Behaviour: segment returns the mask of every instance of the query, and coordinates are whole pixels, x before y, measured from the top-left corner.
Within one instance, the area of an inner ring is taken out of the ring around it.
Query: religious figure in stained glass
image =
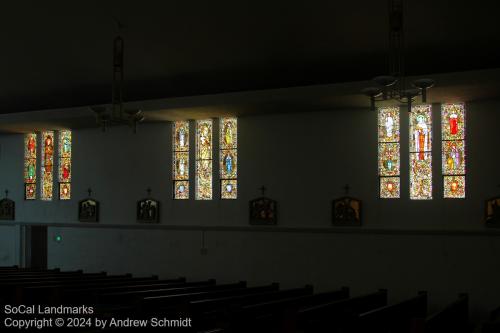
[[[189,199],[189,121],[175,121],[172,128],[173,156],[173,199]]]
[[[196,200],[212,200],[212,126],[213,124],[211,119],[207,120],[199,120],[195,123],[197,128],[196,133],[196,197],[195,195]]]
[[[59,169],[58,167],[59,183],[59,200],[67,200],[71,199],[71,192],[72,158],[72,132],[69,130],[63,130],[59,132],[58,151],[58,161]]]
[[[466,151],[465,150],[465,108],[464,104],[443,104],[441,112],[442,134],[442,160],[444,195],[445,198],[465,198]]]
[[[36,199],[36,159],[37,135],[34,133],[30,133],[25,135],[24,142],[24,184],[25,200],[32,200]]]
[[[50,131],[45,131],[47,132],[42,132],[42,138],[43,142],[42,153],[41,179],[41,200],[52,200],[53,190],[53,164],[54,142],[54,132]]]
[[[398,107],[386,107],[378,109],[378,125],[379,129],[378,133],[378,163],[380,190],[380,197],[385,198],[392,199],[400,197],[399,185],[400,165],[400,137],[399,124],[400,120]]]
[[[410,114],[410,199],[432,199],[432,109],[431,105],[414,105]]]
[[[238,154],[237,147],[237,118],[221,118],[219,127],[220,129],[219,139],[220,153],[220,168],[221,190],[221,199],[237,199],[237,158]]]

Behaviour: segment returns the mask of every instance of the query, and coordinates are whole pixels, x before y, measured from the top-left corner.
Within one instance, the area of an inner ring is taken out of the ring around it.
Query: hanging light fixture
[[[143,121],[145,118],[142,111],[138,109],[125,109],[123,103],[124,68],[124,40],[119,36],[114,39],[113,64],[112,100],[110,111],[105,107],[90,107],[96,115],[97,122],[105,132],[107,126],[112,125],[128,124],[136,133],[137,124]]]
[[[400,103],[406,104],[408,111],[411,111],[412,104],[420,95],[422,103],[427,103],[427,90],[434,86],[434,80],[427,78],[416,80],[412,82],[412,88],[407,88],[404,72],[404,58],[403,54],[404,44],[403,13],[403,0],[389,0],[389,75],[377,76],[373,80],[376,84],[376,86],[366,88],[362,90],[362,93],[370,98],[372,111],[376,109],[376,102],[393,100]]]

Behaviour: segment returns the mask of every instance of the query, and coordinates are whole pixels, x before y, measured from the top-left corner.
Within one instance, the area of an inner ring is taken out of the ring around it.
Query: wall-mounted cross
[[[350,186],[347,184],[343,187],[344,189],[346,197],[348,195],[349,195]]]
[[[262,194],[262,196],[265,196],[265,193],[267,189],[263,184],[263,186],[259,188]]]
[[[146,191],[147,191],[148,195],[149,198],[151,195],[152,190],[151,189],[149,186]]]
[[[92,191],[93,190],[89,187],[87,190],[88,194],[88,197],[91,197]]]
[[[5,196],[7,199],[9,191],[7,188],[5,191]]]

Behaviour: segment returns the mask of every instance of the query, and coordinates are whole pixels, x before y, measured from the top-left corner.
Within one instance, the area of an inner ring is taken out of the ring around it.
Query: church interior
[[[154,329],[193,332],[421,332],[500,332],[500,180],[499,169],[500,123],[500,27],[497,22],[498,4],[491,2],[451,2],[426,0],[217,2],[187,1],[56,1],[3,3],[0,102],[0,328],[5,329],[79,330],[86,332]],[[40,313],[40,306],[72,310],[63,314]],[[21,310],[36,304],[35,314]],[[84,318],[76,327],[74,317]]]

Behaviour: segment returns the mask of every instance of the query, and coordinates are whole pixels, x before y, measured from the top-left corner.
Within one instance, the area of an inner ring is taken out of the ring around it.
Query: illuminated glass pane
[[[221,183],[221,195],[222,199],[237,199],[237,180],[222,180]]]
[[[27,183],[29,184],[25,184],[25,199],[28,200],[32,200],[36,199],[36,184],[34,183]]]
[[[424,153],[410,153],[410,199],[432,199],[432,156],[430,152]]]
[[[53,190],[53,172],[54,136],[54,132],[50,131],[45,131],[47,132],[42,132],[42,150],[41,157],[42,161],[41,168],[41,200],[52,200]]]
[[[399,107],[388,107],[386,108],[380,108],[378,116],[379,138],[378,142],[399,142],[400,138],[400,128]]]
[[[174,152],[173,167],[174,174],[173,176],[174,180],[189,180],[189,153],[187,152]]]
[[[59,199],[62,200],[69,200],[71,197],[71,183],[60,183],[59,186]]]
[[[196,200],[212,200],[212,160],[198,160],[196,166],[196,175],[197,173],[196,182]]]
[[[464,148],[465,140],[461,140],[457,141],[442,141],[442,159],[443,175],[454,175],[458,174],[461,175],[465,174],[465,146]]]
[[[410,199],[421,200],[432,199],[432,113],[432,109],[431,105],[414,105],[410,114],[410,131],[409,135],[410,145]]]
[[[442,140],[461,140],[465,139],[465,108],[464,104],[443,104],[442,107]]]
[[[24,177],[25,183],[35,183],[36,181],[36,159],[34,158],[32,159],[25,159],[24,173]]]
[[[399,160],[400,144],[398,143],[379,143],[379,176],[396,176],[400,174],[400,158]]]
[[[35,133],[30,133],[25,135],[24,144],[24,158],[27,159],[36,159],[37,136]]]
[[[189,152],[189,121],[175,121],[173,124],[173,151],[180,152]]]
[[[72,132],[69,130],[63,130],[59,132],[58,151],[58,169],[59,191],[59,200],[69,200],[71,197],[72,164]]]
[[[237,149],[237,118],[221,118],[220,125],[220,149]]]
[[[417,153],[430,152],[432,149],[432,118],[431,105],[418,105],[412,107],[412,111],[410,114],[410,152],[419,152]]]
[[[237,149],[232,149],[230,150],[225,150],[221,151],[220,172],[221,170],[221,179],[237,179]]]
[[[189,181],[174,181],[174,199],[189,199]]]
[[[212,160],[212,120],[201,120],[197,122],[197,138],[196,143],[197,147],[196,156],[197,160]]]
[[[400,198],[400,177],[380,177],[380,197],[383,198],[390,198],[394,199],[396,198]]]
[[[444,176],[444,198],[465,198],[465,176]]]

